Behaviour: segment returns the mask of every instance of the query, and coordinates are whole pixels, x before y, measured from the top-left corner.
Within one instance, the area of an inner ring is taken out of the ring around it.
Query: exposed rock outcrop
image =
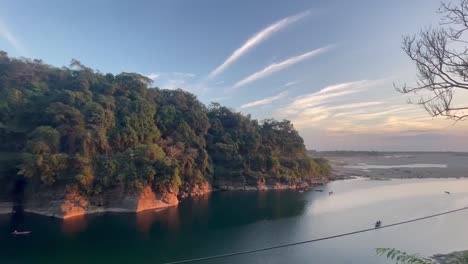
[[[62,218],[68,218],[72,217],[86,214],[88,208],[89,202],[89,200],[75,191],[71,191],[66,194],[66,195],[64,200],[60,207],[60,210],[62,214]]]
[[[187,198],[188,197],[192,197],[201,196],[212,191],[212,188],[210,183],[208,182],[204,182],[200,184],[196,184],[185,189],[185,190],[180,193],[180,198],[183,199]]]
[[[141,192],[123,192],[117,189],[109,191],[104,195],[98,195],[89,199],[75,191],[67,191],[63,194],[56,197],[63,197],[59,199],[44,199],[38,196],[32,197],[25,207],[25,211],[64,219],[92,213],[107,212],[138,212],[151,209],[158,209],[176,205],[180,202],[177,197],[177,193],[167,191],[163,193],[156,192],[149,186],[145,186]]]
[[[152,209],[158,209],[177,205],[180,199],[201,196],[214,190],[231,191],[251,191],[284,190],[288,189],[299,190],[306,190],[328,182],[327,178],[291,183],[282,182],[275,179],[261,177],[261,178],[245,177],[240,180],[219,179],[214,181],[212,185],[206,182],[187,187],[179,192],[168,188],[164,191],[155,191],[149,186],[145,186],[140,192],[126,192],[118,188],[106,191],[105,194],[97,195],[88,198],[74,190],[42,192],[47,194],[47,198],[39,195],[31,197],[24,207],[24,211],[65,219],[80,216],[87,214],[105,212],[139,212]],[[54,197],[62,197],[58,199]]]
[[[180,202],[177,198],[177,194],[167,192],[160,194],[158,198],[155,192],[151,188],[150,186],[146,186],[142,192],[139,195],[137,199],[135,211],[137,212],[152,209],[156,209],[165,207],[170,206],[176,205]]]

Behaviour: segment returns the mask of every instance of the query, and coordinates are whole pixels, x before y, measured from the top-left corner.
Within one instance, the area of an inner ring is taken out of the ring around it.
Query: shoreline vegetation
[[[0,201],[11,202],[17,209],[65,218],[103,210],[138,211],[177,205],[179,201],[191,196],[197,196],[218,188],[226,190],[257,190],[295,188],[306,188],[328,181],[331,169],[327,161],[321,158],[313,158],[308,155],[302,138],[289,120],[268,119],[259,121],[216,103],[206,106],[192,94],[181,89],[167,90],[152,87],[152,80],[140,74],[135,73],[105,74],[89,68],[74,59],[69,67],[53,67],[38,60],[10,58],[6,53],[0,51]]]

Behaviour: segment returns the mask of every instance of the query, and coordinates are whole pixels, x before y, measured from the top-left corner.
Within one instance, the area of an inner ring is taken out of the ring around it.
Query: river
[[[399,179],[388,181],[371,181],[363,179],[335,181],[320,188],[323,192],[312,191],[301,193],[289,191],[249,192],[217,192],[195,199],[184,200],[178,207],[169,208],[158,212],[150,211],[139,213],[91,215],[66,221],[32,214],[21,216],[6,215],[0,216],[0,263],[157,263],[258,248],[322,237],[372,227],[377,219],[386,224],[436,213],[468,205],[468,179]],[[468,210],[451,214],[418,222],[320,242],[247,255],[207,261],[201,263],[390,263],[382,257],[376,256],[374,249],[378,247],[391,247],[425,255],[468,249],[468,229],[464,227],[468,218]],[[9,234],[15,228],[32,230],[31,235],[15,237]]]

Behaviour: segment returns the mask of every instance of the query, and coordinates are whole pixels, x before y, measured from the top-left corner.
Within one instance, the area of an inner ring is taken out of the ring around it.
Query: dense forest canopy
[[[19,178],[26,178],[31,188],[72,187],[85,194],[98,194],[107,188],[120,187],[126,190],[138,190],[148,185],[156,190],[177,189],[222,178],[238,180],[248,177],[255,179],[273,178],[285,182],[291,183],[329,174],[329,167],[324,160],[308,158],[303,140],[288,120],[278,121],[271,119],[260,122],[216,103],[206,107],[194,95],[182,90],[163,90],[150,87],[151,80],[137,73],[104,74],[84,66],[79,61],[72,61],[70,67],[57,68],[43,63],[42,61],[10,58],[5,52],[0,52],[0,181],[5,188],[3,194]]]

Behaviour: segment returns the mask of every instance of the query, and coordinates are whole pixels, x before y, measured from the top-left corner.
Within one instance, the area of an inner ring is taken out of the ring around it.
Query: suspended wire
[[[418,218],[408,220],[386,225],[383,225],[378,228],[370,228],[341,234],[330,236],[314,239],[291,243],[274,246],[255,249],[235,252],[234,252],[197,258],[175,261],[162,263],[165,264],[171,264],[190,263],[208,260],[224,258],[255,253],[258,252],[267,251],[282,248],[290,247],[305,244],[326,240],[342,237],[348,236],[371,231],[375,231],[377,229],[382,229],[405,224],[409,223],[423,220],[440,216],[457,212],[468,209],[468,205],[467,207],[465,207],[440,213]]]

